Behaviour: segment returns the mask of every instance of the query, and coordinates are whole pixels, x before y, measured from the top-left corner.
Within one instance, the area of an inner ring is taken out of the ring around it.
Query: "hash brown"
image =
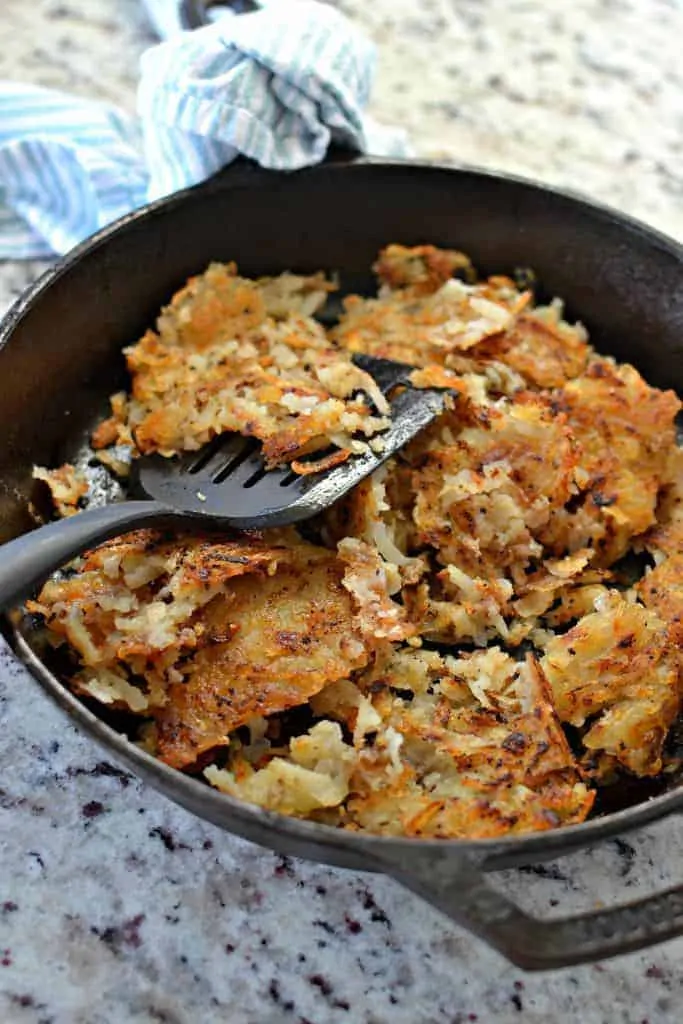
[[[377,256],[378,294],[347,297],[337,326],[327,330],[314,318],[335,285],[322,274],[248,280],[231,264],[213,264],[181,289],[141,340],[126,350],[132,393],[112,396],[112,416],[96,430],[92,443],[111,472],[125,473],[121,452],[192,450],[225,429],[260,437],[270,465],[288,461],[299,473],[311,467],[302,457],[345,459],[381,438],[390,409],[350,360],[359,351],[413,364],[412,386],[449,385],[459,394],[454,404],[380,470],[304,529],[216,538],[138,531],[91,551],[29,604],[68,661],[64,676],[76,693],[131,714],[144,747],[180,770],[198,773],[227,793],[274,810],[353,830],[445,838],[488,837],[581,822],[589,814],[599,788],[629,777],[650,778],[667,769],[667,735],[680,713],[683,627],[683,456],[676,445],[677,396],[648,385],[634,368],[596,354],[584,326],[565,321],[561,301],[539,306],[530,289],[503,275],[480,280],[466,255],[429,246],[389,245]],[[69,467],[39,472],[62,515],[75,512],[85,493]],[[626,579],[622,560],[635,554],[646,564],[636,579]]]

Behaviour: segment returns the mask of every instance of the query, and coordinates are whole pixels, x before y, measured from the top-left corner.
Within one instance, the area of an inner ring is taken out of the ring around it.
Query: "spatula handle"
[[[73,516],[38,528],[0,547],[0,610],[7,610],[28,596],[55,570],[90,548],[115,535],[124,533],[129,529],[153,524],[160,525],[177,521],[179,516],[162,503],[151,501],[129,501],[84,511]]]

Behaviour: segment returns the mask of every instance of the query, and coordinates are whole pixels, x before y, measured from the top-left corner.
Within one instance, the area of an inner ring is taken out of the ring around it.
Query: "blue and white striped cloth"
[[[367,39],[339,12],[313,0],[262,0],[262,10],[237,16],[227,13],[212,24],[192,32],[182,32],[162,17],[164,0],[145,0],[156,23],[170,37],[142,54],[137,119],[114,108],[38,87],[0,82],[0,258],[37,258],[65,252],[103,226],[144,203],[199,182],[242,154],[271,169],[293,170],[322,161],[331,142],[378,155],[405,155],[408,149],[403,132],[374,124],[363,113],[369,97],[375,53]]]

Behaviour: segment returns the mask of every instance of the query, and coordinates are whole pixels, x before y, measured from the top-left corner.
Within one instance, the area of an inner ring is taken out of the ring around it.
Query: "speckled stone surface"
[[[4,1024],[307,1024],[452,1024],[581,1021],[587,1024],[672,1024],[683,1019],[683,939],[604,964],[527,977],[388,880],[279,858],[199,822],[116,768],[49,703],[37,685],[0,646],[0,1021]],[[409,127],[418,153],[505,169],[581,189],[683,238],[683,72],[680,58],[683,7],[667,0],[430,0],[344,0],[340,5],[375,37],[381,55],[372,112]],[[137,0],[2,0],[0,76],[42,83],[133,106],[137,57],[152,38]],[[682,881],[683,825],[678,817],[562,861],[499,876],[497,882],[534,914],[559,914],[630,898]],[[41,270],[40,264],[0,264],[0,304],[3,308]]]

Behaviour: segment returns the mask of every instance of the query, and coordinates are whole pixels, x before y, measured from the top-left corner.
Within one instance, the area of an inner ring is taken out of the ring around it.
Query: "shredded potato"
[[[616,593],[597,599],[595,611],[583,616],[567,633],[550,640],[541,663],[552,689],[556,709],[560,719],[584,730],[582,741],[591,758],[594,751],[603,752],[638,775],[656,775],[662,768],[661,756],[664,739],[679,709],[678,655],[668,642],[665,624],[656,614],[636,604],[630,604]]]
[[[269,467],[284,462],[300,473],[323,471],[375,443],[389,422],[390,409],[373,381],[350,361],[360,351],[412,364],[412,387],[451,387],[458,396],[440,417],[374,474],[306,527],[219,538],[143,530],[106,543],[48,582],[28,609],[41,618],[73,691],[140,721],[139,743],[170,765],[200,775],[221,791],[265,808],[347,829],[416,837],[485,838],[579,823],[591,812],[597,788],[668,771],[667,737],[681,710],[683,631],[683,454],[676,444],[677,396],[648,385],[634,368],[594,353],[584,326],[566,322],[560,300],[541,307],[508,276],[479,280],[467,256],[455,250],[392,244],[377,256],[378,294],[346,297],[339,324],[328,331],[314,318],[333,286],[323,274],[249,280],[231,264],[213,264],[179,291],[143,338],[126,350],[132,391],[112,396],[112,415],[97,428],[91,441],[110,470],[122,476],[128,454],[193,450],[218,433],[232,429],[261,439]],[[58,514],[73,515],[87,494],[72,466],[35,472],[50,487]],[[637,575],[627,578],[624,557],[642,559]]]
[[[592,805],[593,795],[582,781],[550,701],[549,689],[536,660],[517,663],[497,647],[468,656],[445,659],[434,653],[397,651],[356,677],[356,704],[347,690],[337,695],[334,684],[315,699],[319,712],[338,717],[354,730],[355,765],[347,782],[350,794],[341,822],[383,833],[438,837],[489,837],[510,832],[545,829],[583,819]],[[374,714],[361,732],[356,724],[364,701],[368,701]]]
[[[112,417],[95,430],[92,441],[96,449],[115,443],[127,443],[142,454],[157,452],[166,456],[198,448],[221,432],[234,431],[260,439],[268,466],[288,462],[299,472],[298,457],[336,444],[344,458],[367,447],[364,440],[387,428],[387,403],[371,376],[355,366],[347,355],[331,345],[323,329],[311,316],[323,303],[332,286],[321,274],[306,278],[288,274],[255,282],[238,276],[235,265],[212,264],[205,274],[191,279],[160,314],[156,331],[150,330],[125,352],[132,379],[132,397],[128,403],[112,403]]]

